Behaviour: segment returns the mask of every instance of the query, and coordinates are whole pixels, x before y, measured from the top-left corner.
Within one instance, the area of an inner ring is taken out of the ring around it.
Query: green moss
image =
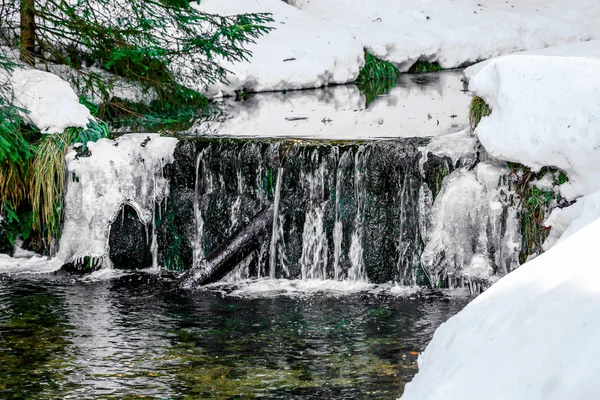
[[[483,117],[489,116],[491,114],[491,110],[488,104],[481,98],[477,96],[474,96],[470,104],[469,113],[469,118],[470,128],[471,132],[473,132]]]
[[[567,177],[563,172],[556,169],[547,167],[543,168],[537,173],[533,172],[528,168],[519,164],[509,163],[509,167],[513,176],[521,176],[516,182],[515,189],[519,196],[519,221],[522,237],[522,241],[521,252],[519,256],[520,263],[525,263],[528,258],[533,255],[538,255],[543,252],[542,245],[548,236],[549,232],[549,228],[544,227],[543,223],[553,208],[562,201],[561,196],[554,191],[543,190],[530,183],[539,179],[550,173],[555,176],[554,185],[557,186],[568,181]]]
[[[437,62],[432,63],[424,61],[417,61],[408,71],[409,74],[425,73],[438,72],[443,70],[444,68],[440,66]]]

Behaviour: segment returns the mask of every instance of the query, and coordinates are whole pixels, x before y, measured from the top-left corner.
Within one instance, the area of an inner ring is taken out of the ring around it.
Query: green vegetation
[[[474,96],[470,104],[469,113],[469,120],[470,128],[471,132],[473,132],[483,117],[489,116],[491,114],[491,110],[489,106],[483,99],[477,96]]]
[[[0,15],[6,18],[0,38],[0,45],[19,49],[22,62],[34,65],[65,65],[71,69],[71,81],[79,93],[101,101],[98,113],[100,118],[110,122],[144,117],[182,121],[205,117],[208,100],[197,91],[212,83],[226,80],[225,75],[228,71],[214,60],[218,58],[232,63],[247,60],[251,53],[243,46],[272,30],[264,24],[272,21],[269,14],[246,14],[230,16],[220,16],[201,12],[188,0],[155,0],[151,1],[95,0],[78,1],[74,3],[37,0],[25,0],[0,4]],[[133,104],[113,95],[113,90],[124,83],[140,90],[148,102]]]
[[[522,237],[522,241],[521,252],[519,256],[520,263],[525,263],[528,257],[532,255],[538,255],[542,253],[542,245],[549,233],[549,229],[543,226],[543,223],[549,214],[550,211],[562,201],[561,195],[552,190],[543,190],[532,184],[534,181],[542,178],[547,174],[552,174],[554,177],[554,186],[561,185],[569,180],[563,172],[553,168],[544,168],[538,173],[533,172],[528,168],[519,164],[509,163],[509,167],[513,176],[518,177],[516,184],[516,190],[519,196],[520,202],[517,207],[520,209],[519,220]]]
[[[243,46],[272,30],[264,24],[273,21],[268,14],[247,14],[231,16],[219,16],[200,12],[187,0],[126,1],[118,0],[89,0],[72,3],[38,0],[7,1],[0,5],[2,24],[0,31],[0,72],[9,74],[18,64],[7,53],[17,51],[22,63],[54,71],[58,68],[80,95],[80,100],[99,121],[106,121],[114,127],[127,126],[146,131],[189,127],[196,119],[218,117],[219,111],[199,92],[209,84],[225,80],[227,70],[214,60],[220,59],[232,62],[247,60],[251,54]],[[27,125],[23,117],[26,111],[14,105],[10,85],[1,85],[0,91],[0,210],[5,217],[0,224],[0,248],[11,247],[18,235],[26,240],[36,238],[38,250],[47,248],[52,238],[58,236],[62,219],[65,176],[65,154],[74,143],[81,143],[80,156],[88,156],[87,143],[109,135],[109,127],[102,122],[90,122],[86,129],[68,129],[59,135],[42,135],[37,128]],[[113,95],[124,84],[140,93],[144,101],[135,102]]]
[[[442,71],[444,68],[440,66],[437,62],[432,63],[424,61],[417,61],[408,71],[409,74],[427,73],[436,72]]]
[[[360,72],[359,76],[355,82],[359,88],[366,96],[366,107],[370,104],[379,96],[388,93],[396,85],[397,79],[400,73],[396,66],[389,62],[378,59],[370,53],[365,52],[365,64],[363,68]]]

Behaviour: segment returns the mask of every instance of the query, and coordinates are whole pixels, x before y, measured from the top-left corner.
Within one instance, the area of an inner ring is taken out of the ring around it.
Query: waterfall
[[[281,192],[281,182],[283,174],[283,168],[280,167],[278,170],[274,198],[274,202],[273,215],[274,213],[272,232],[270,247],[269,260],[269,275],[271,279],[275,279],[276,271],[277,253],[279,237],[279,226],[280,222],[279,217],[279,212]]]

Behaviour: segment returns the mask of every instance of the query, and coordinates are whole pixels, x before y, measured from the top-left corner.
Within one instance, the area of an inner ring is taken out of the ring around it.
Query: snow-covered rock
[[[600,343],[597,339],[597,333],[600,329],[600,287],[599,249],[597,242],[600,235],[600,219],[503,278],[467,306],[458,314],[440,326],[424,353],[419,356],[419,372],[411,383],[407,384],[402,400],[462,400],[469,399],[502,400],[596,400],[600,389],[598,360],[600,356]]]
[[[585,58],[600,59],[600,40],[589,40],[591,41],[578,42],[555,46],[539,49],[523,51],[510,54],[513,55],[534,55],[547,56],[570,57],[578,57]],[[469,67],[464,70],[464,74],[468,80],[469,79],[481,71],[485,67],[493,60],[486,60]]]
[[[482,144],[491,155],[499,159],[518,162],[537,170],[545,166],[553,166],[565,171],[570,181],[560,187],[563,196],[570,199],[600,190],[600,174],[592,172],[600,170],[600,84],[600,60],[595,59],[539,56],[506,56],[493,61],[470,80],[469,89],[485,100],[492,110],[492,115],[483,119],[475,131]]]
[[[270,25],[275,29],[266,35],[259,38],[246,48],[252,52],[252,58],[246,62],[221,64],[232,73],[226,75],[230,83],[211,85],[208,91],[209,95],[231,95],[244,88],[253,92],[311,88],[351,82],[356,79],[364,62],[364,50],[360,43],[353,39],[349,32],[303,12],[279,0],[203,0],[200,5],[201,11],[223,15],[270,12],[275,22]]]
[[[74,127],[85,128],[89,121],[93,119],[88,109],[79,103],[79,98],[69,84],[54,74],[37,70],[17,68],[10,75],[7,82],[11,87],[13,98],[13,104],[28,111],[23,116],[44,133],[50,134],[61,133],[68,127]]]
[[[446,69],[517,51],[540,48],[577,41],[600,38],[600,4],[595,0],[582,0],[575,2],[568,0],[488,1],[474,0],[368,0],[286,0],[291,4],[312,15],[323,19],[332,25],[346,29],[370,52],[380,58],[391,61],[400,66],[401,70],[406,70],[418,59],[439,63]]]
[[[115,219],[122,205],[127,204],[135,209],[141,222],[145,224],[152,224],[155,205],[163,200],[168,194],[168,182],[163,175],[163,167],[172,162],[177,139],[156,135],[131,134],[121,136],[115,140],[101,139],[95,143],[87,143],[92,155],[88,157],[77,157],[76,152],[71,152],[66,156],[68,178],[75,177],[67,180],[67,187],[65,199],[65,220],[62,232],[58,257],[66,262],[89,256],[101,258],[108,254],[108,239],[111,224]]]

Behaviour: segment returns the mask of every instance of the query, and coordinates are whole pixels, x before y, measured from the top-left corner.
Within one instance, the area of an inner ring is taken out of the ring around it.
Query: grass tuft
[[[365,64],[358,77],[355,83],[366,97],[366,104],[367,108],[379,95],[386,94],[397,84],[397,79],[400,73],[396,66],[390,62],[379,59],[367,52],[365,54]]]
[[[424,61],[418,61],[412,65],[408,72],[410,74],[426,73],[437,72],[442,71],[444,68],[440,66],[437,62],[432,63]]]
[[[363,83],[368,81],[395,80],[400,73],[397,67],[390,62],[378,59],[373,55],[365,51],[365,64],[360,73],[356,81],[358,83]]]
[[[469,110],[469,121],[471,133],[473,133],[483,117],[489,116],[491,114],[491,110],[488,104],[481,98],[477,96],[474,96],[471,102]]]

